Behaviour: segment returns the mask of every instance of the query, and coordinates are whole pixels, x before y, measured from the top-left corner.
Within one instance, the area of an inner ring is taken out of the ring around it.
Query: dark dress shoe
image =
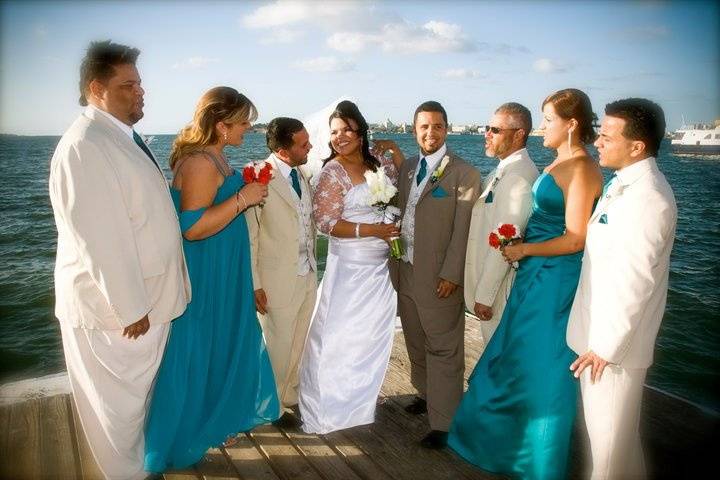
[[[415,415],[423,414],[427,413],[427,404],[425,400],[421,398],[416,396],[412,403],[406,406],[405,406],[404,410],[409,413]]]
[[[294,415],[286,411],[280,418],[272,422],[272,425],[278,428],[289,430],[298,430],[302,424],[301,420]]]
[[[436,430],[432,430],[420,441],[420,445],[425,448],[437,450],[442,449],[447,445],[448,432],[440,431]]]

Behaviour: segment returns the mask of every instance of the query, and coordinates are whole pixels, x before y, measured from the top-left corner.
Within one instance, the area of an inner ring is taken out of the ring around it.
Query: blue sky
[[[353,98],[371,123],[390,119],[397,123],[410,120],[417,104],[430,98],[443,102],[453,124],[485,123],[498,104],[516,100],[528,106],[539,124],[541,102],[549,93],[568,86],[586,90],[599,117],[607,101],[628,96],[643,96],[659,102],[664,107],[670,128],[677,128],[682,120],[711,121],[720,116],[720,8],[717,2],[604,1],[584,2],[477,2],[451,1],[213,2],[171,1],[0,2],[0,132],[22,134],[61,134],[80,111],[77,88],[79,63],[90,40],[110,38],[142,49],[139,66],[146,91],[145,116],[137,128],[146,133],[175,133],[189,120],[199,95],[214,85],[231,85],[252,98],[264,123],[279,115],[303,118],[344,95]]]

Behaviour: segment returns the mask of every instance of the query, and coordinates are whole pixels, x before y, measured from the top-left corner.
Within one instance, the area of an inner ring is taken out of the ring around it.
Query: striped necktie
[[[133,138],[135,142],[153,162],[162,175],[162,171],[159,166],[157,162],[149,149],[138,133],[133,130]]]

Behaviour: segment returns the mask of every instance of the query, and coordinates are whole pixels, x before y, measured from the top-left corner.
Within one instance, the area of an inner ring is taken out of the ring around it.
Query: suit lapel
[[[599,216],[606,212],[609,205],[615,201],[621,196],[623,192],[630,185],[622,186],[622,191],[615,192],[609,196],[601,197],[593,213],[590,218],[589,223],[593,223],[597,218]]]
[[[443,174],[436,182],[432,182],[432,180],[430,177],[441,164],[442,160],[436,165],[434,169],[427,172],[428,178],[427,182],[418,200],[418,204],[434,189],[438,186],[442,184],[443,182],[452,171],[455,167],[455,158],[453,154],[447,151],[446,155],[442,158],[448,157],[449,161],[444,170]]]
[[[407,168],[406,173],[399,178],[400,189],[401,191],[401,196],[400,200],[402,209],[404,211],[408,201],[410,192],[412,187],[411,183],[415,177],[415,173],[419,159],[416,155],[406,160]]]
[[[106,130],[117,145],[124,150],[142,159],[142,162],[150,164],[156,172],[158,172],[165,179],[164,175],[159,169],[158,164],[154,163],[134,140],[130,137],[109,119],[102,114],[90,108],[86,113],[87,117],[92,121],[101,125]]]
[[[496,167],[492,172],[490,176],[488,177],[488,181],[483,191],[479,197],[479,199],[486,198],[489,193],[499,181],[498,176],[498,170]],[[497,183],[496,181],[497,178]]]
[[[269,183],[269,187],[273,189],[284,201],[294,208],[296,208],[295,202],[290,191],[290,187],[288,183],[285,178],[280,175],[278,175]]]

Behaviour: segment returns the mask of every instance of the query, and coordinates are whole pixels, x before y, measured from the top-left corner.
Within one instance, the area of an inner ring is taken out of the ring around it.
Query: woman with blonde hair
[[[267,187],[257,183],[244,184],[242,175],[229,165],[223,153],[225,145],[240,146],[245,132],[258,115],[250,100],[231,87],[216,87],[205,93],[198,103],[192,123],[183,129],[175,140],[170,158],[170,165],[174,175],[171,192],[178,213],[192,289],[192,300],[184,314],[173,322],[168,342],[157,378],[145,428],[145,470],[151,472],[185,468],[200,460],[208,448],[230,441],[235,434],[277,419],[279,408],[272,369],[255,312],[248,232],[243,210],[260,203],[267,194]]]
[[[576,411],[578,385],[568,367],[576,357],[566,343],[567,322],[578,283],[588,220],[602,189],[602,174],[596,161],[591,158],[585,146],[595,139],[591,103],[586,94],[576,89],[565,89],[548,96],[543,103],[544,146],[556,150],[557,157],[538,178],[533,187],[533,207],[523,240],[504,248],[502,254],[509,263],[519,262],[517,275],[499,326],[470,377],[468,388],[454,417],[448,441],[449,446],[467,460],[485,470],[526,479],[561,479],[566,477],[571,434]]]

